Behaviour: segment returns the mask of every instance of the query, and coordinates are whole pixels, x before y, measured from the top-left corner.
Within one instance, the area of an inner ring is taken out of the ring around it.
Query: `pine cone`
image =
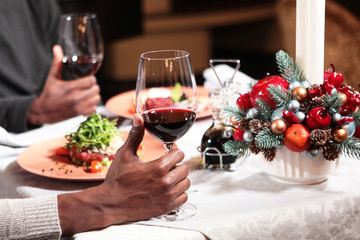
[[[250,120],[249,125],[249,130],[254,133],[258,133],[263,127],[264,123],[263,121],[256,119],[252,119],[254,120]]]
[[[310,108],[320,107],[324,107],[324,102],[323,98],[317,97],[313,98],[310,102],[311,106],[313,106]]]
[[[254,141],[250,143],[249,149],[252,153],[256,155],[260,152],[261,152],[261,149],[256,145]]]
[[[272,162],[276,155],[276,150],[275,148],[271,148],[269,149],[262,149],[263,154],[266,160]]]
[[[250,119],[246,117],[242,119],[239,121],[239,126],[241,130],[245,131],[249,130],[249,123],[251,119]]]
[[[311,102],[307,100],[306,100],[300,103],[300,111],[301,111],[306,114],[312,107],[311,104]]]
[[[310,134],[309,139],[310,137],[310,143],[318,147],[321,146],[325,145],[328,139],[328,135],[327,130],[315,129],[311,131]]]
[[[308,90],[313,90],[320,87],[320,85],[318,84],[312,84],[309,88]]]
[[[264,122],[263,127],[270,127],[271,123],[269,122]]]
[[[322,146],[323,153],[322,151],[322,153],[324,158],[328,160],[333,161],[338,158],[340,154],[338,150],[335,146],[331,145],[326,145]]]

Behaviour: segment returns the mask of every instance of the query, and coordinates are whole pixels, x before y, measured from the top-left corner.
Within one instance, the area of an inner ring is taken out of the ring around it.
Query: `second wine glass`
[[[197,88],[195,79],[188,52],[179,50],[161,50],[144,53],[141,55],[139,64],[136,91],[136,104],[137,112],[143,116],[145,128],[148,132],[159,141],[163,142],[166,152],[170,151],[173,147],[174,143],[186,133],[190,129],[194,122],[196,117],[197,99]],[[181,220],[190,217],[196,213],[196,207],[188,203],[170,213],[162,216],[164,220],[172,221]]]
[[[61,16],[60,31],[60,43],[64,55],[62,60],[63,66],[67,73],[64,74],[69,74],[76,78],[82,77],[95,74],[99,69],[102,63],[104,52],[104,46],[100,26],[96,14],[92,13],[74,13],[72,14],[66,14]]]

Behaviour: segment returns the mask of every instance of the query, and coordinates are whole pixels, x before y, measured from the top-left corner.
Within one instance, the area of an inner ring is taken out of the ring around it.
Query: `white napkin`
[[[209,89],[220,88],[221,86],[215,74],[213,69],[209,67],[203,71],[203,76],[205,80],[204,83],[204,87]],[[222,83],[228,79],[230,79],[234,75],[235,69],[226,64],[219,64],[215,66],[214,67],[214,68]],[[236,71],[234,78],[234,82],[238,83],[237,84],[241,85],[241,90],[245,93],[248,89],[248,84],[256,80],[252,78],[244,73],[240,71]]]

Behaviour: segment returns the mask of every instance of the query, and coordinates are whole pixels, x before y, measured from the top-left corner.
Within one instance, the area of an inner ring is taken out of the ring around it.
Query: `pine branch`
[[[341,98],[340,97],[338,92],[333,92],[335,93],[331,93],[331,95],[326,95],[328,94],[323,95],[324,105],[329,108],[329,112],[330,114],[334,113],[339,112],[341,105],[342,107],[343,102]]]
[[[238,122],[245,117],[246,117],[246,111],[244,109],[240,109],[237,105],[231,105],[224,107],[223,112],[226,118],[227,117],[233,117],[233,120]]]
[[[350,114],[351,115],[349,116],[354,118],[354,122],[357,128],[358,127],[360,126],[360,111],[356,111],[358,112],[352,112],[354,113]]]
[[[281,50],[276,53],[276,62],[278,66],[278,68],[281,74],[289,83],[292,82],[296,82],[294,81],[300,82],[307,81],[306,77],[303,71],[296,62],[294,62],[292,58],[285,52]]]
[[[360,141],[358,138],[354,137],[348,137],[344,142],[337,144],[335,144],[338,149],[341,153],[342,154],[346,156],[356,158],[359,160],[360,160]]]
[[[273,110],[270,105],[266,100],[259,98],[257,99],[256,100],[256,104],[258,112],[258,116],[257,118],[266,122],[270,122],[271,121],[271,117],[273,112]]]
[[[250,89],[251,90],[257,82],[258,81],[250,81],[248,84],[248,89]]]
[[[234,140],[229,140],[223,145],[223,149],[224,149],[226,153],[234,155],[241,156],[249,154],[249,144],[245,142],[242,142]]]
[[[278,146],[282,144],[283,140],[283,134],[280,134],[278,135],[274,133],[267,127],[262,130],[256,135],[255,140],[256,144],[259,148],[266,149],[276,148]]]
[[[273,84],[269,85],[268,89],[267,89],[270,94],[270,97],[276,102],[278,107],[286,107],[288,103],[292,100],[292,96],[290,92],[280,86],[277,86]]]

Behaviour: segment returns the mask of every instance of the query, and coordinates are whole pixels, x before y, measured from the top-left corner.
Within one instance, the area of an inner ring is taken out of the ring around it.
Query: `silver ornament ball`
[[[300,103],[296,100],[291,100],[288,105],[288,107],[289,111],[293,112],[297,112],[300,108]]]
[[[311,86],[310,85],[309,82],[305,81],[304,81],[300,83],[301,86],[307,89]]]
[[[343,119],[342,118],[342,117],[340,113],[333,113],[331,116],[332,122],[335,123]]]
[[[246,117],[252,119],[256,118],[258,114],[258,110],[254,108],[250,108],[252,109],[249,109],[246,115]]]
[[[295,117],[297,118],[300,123],[303,122],[306,116],[303,112],[299,111],[295,113]]]
[[[331,94],[334,94],[338,92],[336,88],[334,88],[331,90]]]
[[[253,133],[249,131],[245,131],[243,135],[243,140],[247,142],[252,142],[254,139],[254,135]]]
[[[296,82],[292,82],[289,84],[289,88],[291,91],[295,88],[301,86],[300,82],[294,81]]]

